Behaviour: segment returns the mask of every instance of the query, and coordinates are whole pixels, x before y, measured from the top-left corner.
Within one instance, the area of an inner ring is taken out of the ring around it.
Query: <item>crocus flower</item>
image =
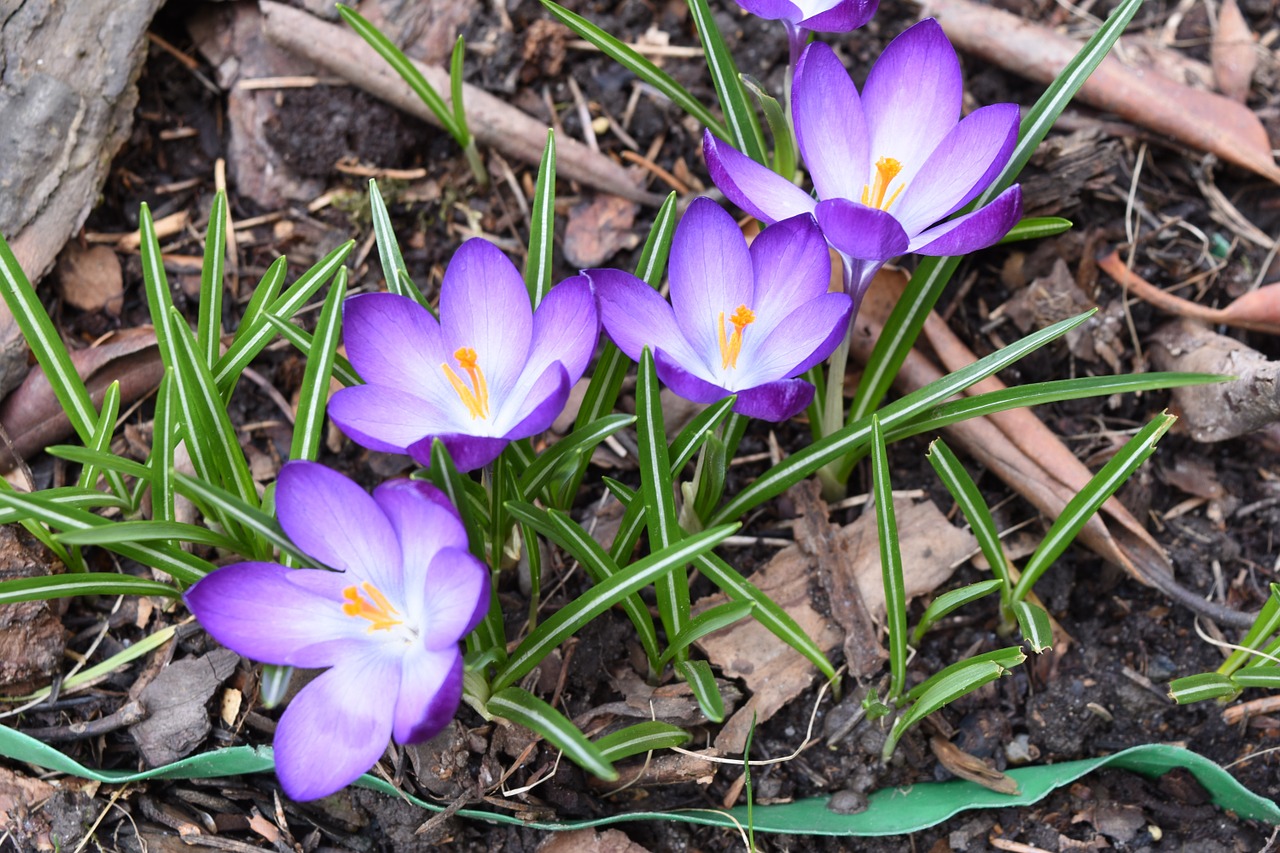
[[[882,263],[900,254],[959,255],[990,246],[1003,237],[1021,217],[1020,187],[1011,187],[981,209],[947,220],[986,188],[1009,161],[1017,136],[1019,112],[1015,104],[986,105],[961,120],[962,77],[954,50],[936,20],[927,19],[909,28],[887,46],[869,74],[861,95],[830,47],[818,42],[807,47],[796,70],[792,103],[798,144],[813,181],[818,199],[706,133],[703,147],[711,176],[722,192],[744,210],[767,223],[812,211],[831,246],[844,257],[846,285],[857,303]]]
[[[735,412],[777,422],[797,414],[811,402],[815,388],[798,376],[828,356],[847,331],[852,305],[846,293],[829,293],[830,253],[812,217],[806,213],[766,228],[749,247],[732,217],[712,200],[701,198],[692,203],[674,233],[669,265],[670,305],[645,282],[618,270],[590,270],[606,332],[623,352],[638,361],[645,346],[652,349],[658,378],[682,397],[705,404],[737,393]]]
[[[329,415],[350,438],[373,450],[410,454],[420,465],[429,465],[433,439],[441,439],[459,470],[469,471],[494,461],[509,441],[545,431],[562,410],[572,385],[584,372],[599,336],[597,314],[588,280],[579,275],[552,288],[534,313],[523,279],[509,259],[493,245],[479,238],[466,241],[451,260],[442,281],[439,322],[414,300],[385,292],[350,297],[344,305],[344,334],[348,358],[367,384],[339,390],[330,401]]]
[[[307,668],[328,668],[296,694],[280,719],[273,741],[277,773],[286,793],[296,800],[314,799],[337,791],[377,763],[391,736],[401,745],[424,741],[439,732],[455,714],[462,692],[462,659],[457,642],[481,620],[489,604],[489,573],[468,551],[465,531],[454,508],[437,488],[422,482],[395,479],[378,487],[372,496],[342,475],[315,463],[294,461],[281,468],[275,500],[280,524],[296,545],[318,562],[338,570],[294,569],[266,562],[240,562],[212,572],[187,591],[185,602],[215,640],[246,657],[267,663]]]
[[[782,21],[787,29],[791,50],[791,64],[793,68],[810,32],[845,33],[861,27],[871,19],[876,11],[879,0],[737,0],[739,6],[757,16],[765,19]]]

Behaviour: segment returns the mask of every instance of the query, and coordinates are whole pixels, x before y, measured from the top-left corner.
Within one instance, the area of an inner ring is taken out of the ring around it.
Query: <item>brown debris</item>
[[[0,605],[0,690],[5,694],[21,693],[48,681],[58,670],[65,648],[64,631],[57,608],[58,602],[28,601]],[[18,525],[0,525],[0,581],[47,576],[61,572],[62,567],[43,546]]]
[[[1162,327],[1152,337],[1150,353],[1154,365],[1161,370],[1219,373],[1237,377],[1236,381],[1175,389],[1173,393],[1179,410],[1195,441],[1215,442],[1242,435],[1280,421],[1280,362],[1273,361],[1236,340],[1210,331],[1194,321],[1180,320]]]
[[[609,829],[602,831],[588,829],[551,833],[545,842],[537,848],[538,853],[648,853],[647,849],[631,840],[625,833],[616,829]]]
[[[1135,72],[1113,56],[1106,57],[1076,95],[1082,101],[1195,148],[1216,154],[1221,158],[1280,183],[1280,168],[1274,161],[1267,132],[1256,116],[1242,105],[1221,96],[1180,85],[1157,74]],[[975,54],[1010,71],[1046,85],[1065,67],[1082,45],[1068,37],[991,6],[980,5],[970,0],[927,0],[923,11],[938,18],[956,48]]]
[[[1211,61],[1218,90],[1225,96],[1240,103],[1244,103],[1248,96],[1254,72],[1258,63],[1254,37],[1235,0],[1224,0],[1219,8],[1218,25],[1211,44]]]
[[[200,658],[189,658],[169,664],[142,690],[138,698],[150,716],[145,720],[130,727],[130,732],[147,767],[155,767],[170,763],[188,755],[201,745],[212,728],[207,704],[218,688],[234,671],[240,657],[227,649],[217,649]]]
[[[563,248],[565,260],[569,266],[583,269],[597,267],[605,263],[618,251],[634,249],[641,239],[634,227],[639,205],[625,198],[612,195],[602,195],[589,202],[577,205],[570,210]]]
[[[123,305],[123,274],[120,262],[114,251],[105,246],[82,247],[80,243],[73,241],[65,247],[57,262],[57,270],[61,295],[67,303],[80,310],[89,312],[104,311],[113,316],[118,316]]]
[[[1019,795],[1019,789],[1015,779],[991,767],[987,762],[962,750],[945,738],[935,735],[929,740],[930,749],[943,767],[955,776],[973,782],[998,793],[1010,795]]]

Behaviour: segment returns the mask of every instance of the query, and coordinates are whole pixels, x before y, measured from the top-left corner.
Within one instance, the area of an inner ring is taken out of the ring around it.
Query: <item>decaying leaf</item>
[[[153,767],[170,763],[184,757],[196,749],[204,740],[211,728],[209,711],[206,705],[219,686],[235,669],[240,657],[227,649],[216,649],[201,658],[189,658],[169,664],[143,689],[138,697],[150,716],[129,728],[146,766]]]
[[[1247,98],[1258,59],[1254,44],[1254,36],[1239,9],[1236,0],[1223,0],[1219,8],[1218,25],[1211,44],[1211,61],[1218,90],[1225,96],[1243,104]]]
[[[109,337],[97,346],[71,352],[72,363],[85,383],[95,404],[99,404],[108,386],[114,381],[120,380],[122,406],[126,406],[148,394],[157,387],[164,372],[153,330],[148,327],[124,330]],[[12,451],[20,458],[25,458],[72,435],[74,431],[42,370],[33,369],[22,384],[0,404],[0,421],[12,444]],[[18,462],[8,450],[0,450],[0,473],[12,469]]]
[[[60,291],[65,301],[78,309],[89,312],[104,311],[114,316],[119,315],[123,302],[123,274],[120,262],[115,252],[107,246],[97,246],[83,247],[78,241],[69,242],[59,257],[56,267]]]
[[[990,766],[983,760],[964,751],[949,741],[939,736],[935,736],[930,739],[930,748],[941,765],[954,775],[980,785],[998,793],[1009,795],[1018,795],[1019,789],[1016,780]]]
[[[634,228],[639,205],[633,201],[613,195],[600,195],[588,203],[580,204],[571,209],[565,234],[564,253],[566,261],[574,268],[588,268],[600,266],[620,250],[631,249],[638,245],[640,238]]]
[[[9,695],[22,693],[41,684],[47,684],[52,675],[57,672],[65,650],[65,633],[54,602],[30,601],[0,605],[0,692]],[[46,549],[24,530],[16,525],[0,526],[0,581],[47,576],[61,571],[61,566]]]

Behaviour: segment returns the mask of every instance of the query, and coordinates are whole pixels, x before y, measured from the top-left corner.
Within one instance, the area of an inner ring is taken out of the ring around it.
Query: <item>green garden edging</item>
[[[1280,805],[1248,790],[1218,764],[1183,748],[1161,745],[1143,745],[1098,758],[1009,770],[1022,792],[1013,796],[999,794],[970,782],[921,783],[909,789],[887,789],[870,794],[868,809],[853,815],[836,814],[826,808],[826,798],[814,798],[783,804],[755,806],[752,817],[755,831],[807,835],[868,836],[902,834],[926,829],[966,809],[1028,805],[1096,770],[1106,768],[1126,769],[1155,778],[1175,768],[1186,768],[1202,784],[1216,805],[1244,818],[1280,825]],[[275,767],[270,748],[230,747],[188,758],[159,768],[138,772],[91,770],[47,745],[14,730],[0,726],[0,756],[84,778],[115,784],[158,778],[177,779],[231,776],[270,771]],[[702,809],[635,812],[591,820],[527,823],[532,827],[551,831],[597,827],[637,820],[672,820],[731,829],[748,823],[745,805],[726,811]],[[441,812],[442,807],[405,794],[380,779],[365,774],[359,785],[408,800],[426,810]],[[512,815],[465,809],[457,813],[468,818],[508,824],[525,823]]]

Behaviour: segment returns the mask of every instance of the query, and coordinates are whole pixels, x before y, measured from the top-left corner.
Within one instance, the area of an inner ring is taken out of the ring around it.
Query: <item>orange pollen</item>
[[[460,347],[453,354],[459,365],[471,380],[471,388],[467,386],[460,376],[446,363],[442,363],[441,368],[450,383],[468,410],[473,420],[477,418],[486,419],[489,413],[489,396],[487,384],[483,373],[478,364],[478,357],[474,349],[467,347]]]
[[[722,368],[727,369],[736,367],[742,344],[743,332],[745,327],[755,322],[755,314],[742,303],[734,312],[729,319],[734,328],[731,335],[726,336],[725,329],[725,315],[723,311],[719,313],[718,321],[720,350],[722,358]]]
[[[393,618],[399,615],[397,610],[392,606],[383,593],[370,583],[364,582],[358,587],[353,585],[343,590],[344,601],[342,608],[344,615],[366,619],[371,623],[368,631],[387,630],[396,625],[402,624],[402,620]],[[362,597],[361,588],[368,598]]]
[[[898,186],[886,201],[885,196],[890,184],[902,170],[902,165],[900,161],[887,157],[880,157],[875,164],[876,173],[874,182],[869,185],[864,185],[861,201],[865,205],[887,211],[904,188],[905,184]]]

